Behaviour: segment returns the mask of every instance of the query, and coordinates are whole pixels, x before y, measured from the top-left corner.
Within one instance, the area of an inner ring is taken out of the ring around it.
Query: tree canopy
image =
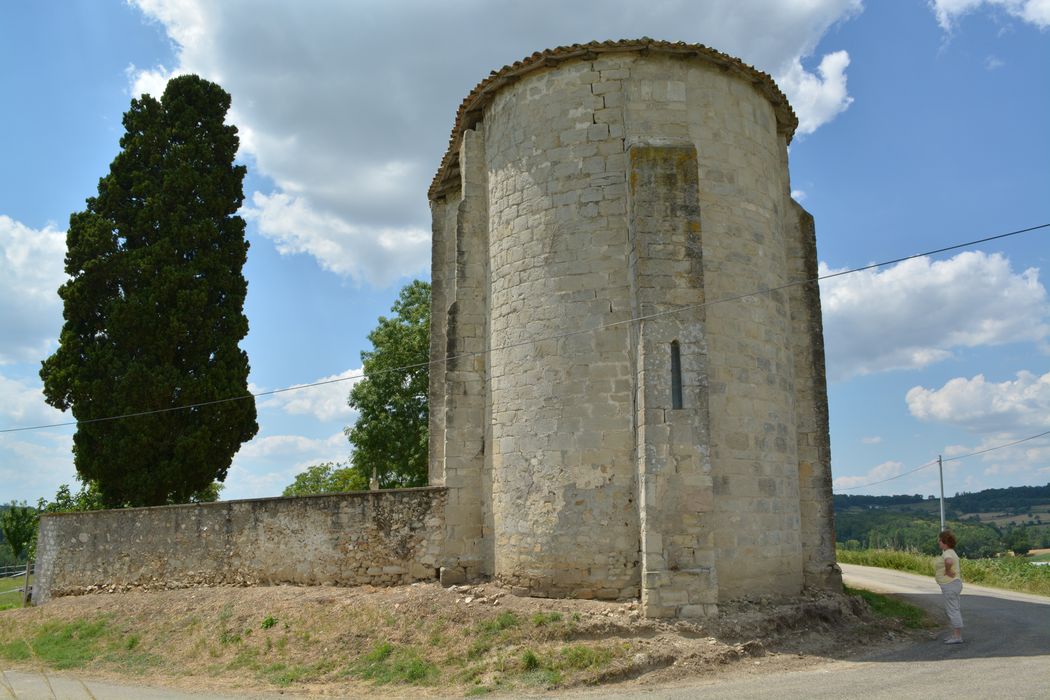
[[[285,488],[282,495],[288,497],[365,490],[369,488],[368,480],[351,467],[331,462],[325,462],[308,468],[296,476],[295,480],[292,484]]]
[[[258,431],[254,401],[229,399],[247,396],[248,357],[238,346],[249,330],[243,307],[247,286],[242,270],[248,252],[244,220],[236,214],[243,200],[244,167],[233,164],[239,143],[236,127],[224,123],[231,97],[220,87],[194,75],[172,78],[159,101],[148,95],[134,100],[125,116],[121,148],[85,209],[70,216],[65,267],[70,279],[60,288],[65,321],[57,351],[43,363],[41,374],[48,403],[62,410],[71,409],[78,423],[72,450],[80,480],[95,485],[105,506],[144,505],[184,502],[225,477],[235,452]]]
[[[10,506],[0,514],[0,530],[3,534],[4,539],[10,547],[16,559],[23,560],[36,533],[38,518],[37,510],[22,503],[12,502]]]
[[[392,308],[393,318],[379,317],[377,326],[368,336],[374,350],[362,352],[364,377],[350,392],[349,405],[359,412],[359,419],[346,431],[353,448],[351,467],[358,476],[358,483],[368,484],[374,468],[381,488],[425,486],[427,482],[428,456],[429,329],[431,288],[429,283],[417,280],[403,288]]]

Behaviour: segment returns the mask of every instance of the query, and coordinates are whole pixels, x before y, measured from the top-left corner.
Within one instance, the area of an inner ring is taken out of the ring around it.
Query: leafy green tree
[[[362,352],[364,378],[352,388],[348,404],[359,412],[359,419],[345,431],[354,448],[350,464],[361,483],[367,484],[375,469],[381,489],[427,485],[428,437],[429,337],[431,288],[429,283],[417,280],[404,287],[392,308],[393,318],[379,317],[377,326],[368,336],[374,350]]]
[[[287,497],[366,490],[370,487],[368,481],[355,469],[336,463],[326,462],[308,468],[296,476],[295,481],[284,490],[282,495]]]
[[[247,396],[248,356],[237,346],[249,330],[243,307],[247,284],[242,272],[248,250],[244,220],[235,214],[242,204],[245,168],[233,164],[239,141],[236,127],[224,124],[231,97],[217,85],[192,75],[172,78],[159,101],[148,95],[131,101],[119,152],[84,211],[72,214],[67,239],[66,271],[70,278],[60,289],[65,319],[58,350],[42,364],[45,395],[51,406],[71,411],[78,422],[73,451],[80,480],[96,484],[102,504],[113,507],[184,502],[226,476],[234,453],[258,431],[254,401],[229,399]],[[167,409],[218,402],[180,410]]]
[[[20,560],[24,558],[31,542],[35,536],[38,519],[37,509],[27,506],[24,502],[20,504],[13,502],[0,516],[0,529],[3,533],[4,539],[10,547],[15,557]]]
[[[1031,548],[1031,543],[1026,528],[1022,527],[1015,527],[1008,532],[1005,538],[1006,547],[1016,555],[1024,555],[1028,553]]]

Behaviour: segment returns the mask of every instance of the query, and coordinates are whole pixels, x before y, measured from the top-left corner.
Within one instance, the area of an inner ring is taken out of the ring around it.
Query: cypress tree
[[[60,288],[65,320],[58,350],[41,365],[45,397],[52,406],[71,411],[78,422],[72,451],[81,481],[95,483],[106,506],[147,505],[185,502],[217,480],[224,480],[235,452],[258,431],[254,401],[247,399],[185,409],[164,410],[247,395],[248,357],[238,346],[249,330],[243,307],[247,286],[242,270],[248,252],[244,220],[235,214],[242,204],[245,167],[233,164],[239,143],[236,127],[224,123],[231,97],[219,86],[193,75],[172,78],[159,101],[148,95],[133,100],[123,119],[125,132],[108,174],[99,181],[97,196],[86,199],[86,209],[70,216],[65,267],[70,279]],[[117,420],[99,419],[146,412]]]

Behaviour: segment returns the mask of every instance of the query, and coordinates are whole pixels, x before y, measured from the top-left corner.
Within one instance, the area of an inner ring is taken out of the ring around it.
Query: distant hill
[[[1040,506],[1050,506],[1050,482],[1045,486],[1025,486],[983,490],[975,493],[964,492],[945,499],[946,510],[951,510],[955,517],[961,517],[967,514],[995,512],[1014,513],[1022,513]],[[834,494],[833,499],[836,512],[852,509],[863,509],[926,510],[931,507],[939,509],[939,500],[933,497],[918,495],[903,495],[881,496]]]
[[[1050,546],[1050,483],[1041,487],[1028,486],[986,490],[974,493],[961,493],[945,499],[945,518],[959,539],[958,552],[965,557],[989,557],[1010,549],[1017,551],[1022,542],[1032,547]],[[929,554],[937,554],[936,537],[940,528],[939,499],[916,494],[887,496],[834,495],[836,539],[844,548],[885,548],[920,551]]]

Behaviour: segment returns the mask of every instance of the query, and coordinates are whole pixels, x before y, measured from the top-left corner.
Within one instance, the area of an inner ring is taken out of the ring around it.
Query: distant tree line
[[[1050,483],[1045,487],[1014,487],[962,494],[946,499],[946,514],[948,526],[957,534],[959,555],[970,558],[992,557],[1007,551],[1022,555],[1032,548],[1050,547],[1050,523],[1042,523],[1040,514],[1033,514],[1027,522],[1000,526],[982,521],[973,514],[992,512],[1014,515],[1030,514],[1033,508],[1050,504]],[[937,554],[936,537],[941,525],[935,501],[919,496],[845,496],[835,495],[836,538],[840,546],[848,548],[884,548],[915,551],[930,554]]]
[[[968,492],[959,493],[945,499],[946,509],[960,515],[972,513],[998,511],[1010,513],[1023,513],[1035,506],[1050,504],[1050,482],[1045,486],[1025,486],[990,489],[972,493]],[[879,508],[926,503],[935,498],[918,494],[883,496],[834,494],[833,501],[836,513],[852,508]]]

